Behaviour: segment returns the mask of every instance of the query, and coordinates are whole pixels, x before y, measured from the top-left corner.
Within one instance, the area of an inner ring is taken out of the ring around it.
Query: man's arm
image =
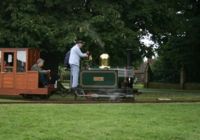
[[[50,72],[50,70],[44,70],[37,66],[38,65],[33,65],[31,69],[33,71],[38,71],[40,73],[46,74]]]
[[[88,57],[88,54],[86,53],[82,53],[80,49],[81,48],[77,48],[76,53],[77,51],[77,54],[81,57]]]

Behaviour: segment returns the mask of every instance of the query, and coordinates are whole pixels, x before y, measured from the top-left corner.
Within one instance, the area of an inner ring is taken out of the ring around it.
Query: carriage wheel
[[[33,96],[28,94],[22,94],[22,97],[25,99],[33,99]]]
[[[39,98],[44,100],[49,99],[50,96],[48,95],[39,95]]]

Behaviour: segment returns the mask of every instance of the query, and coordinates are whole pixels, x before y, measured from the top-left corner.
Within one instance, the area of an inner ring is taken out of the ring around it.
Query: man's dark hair
[[[76,43],[86,44],[85,43],[85,42],[81,40],[77,40]]]

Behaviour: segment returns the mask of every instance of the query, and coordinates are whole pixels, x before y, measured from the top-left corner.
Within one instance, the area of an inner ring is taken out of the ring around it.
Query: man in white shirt
[[[84,57],[88,57],[89,53],[88,50],[86,53],[82,53],[80,49],[83,47],[84,43],[85,42],[79,41],[77,41],[75,45],[71,48],[70,53],[69,61],[71,74],[70,74],[71,76],[70,77],[71,83],[71,87],[74,92],[77,93],[78,82],[79,76],[79,70],[80,62],[80,58]]]

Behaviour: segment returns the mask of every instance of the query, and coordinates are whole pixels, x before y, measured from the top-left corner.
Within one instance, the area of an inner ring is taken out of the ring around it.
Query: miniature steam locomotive
[[[127,50],[127,66],[124,68],[111,68],[109,65],[109,55],[107,54],[102,54],[100,57],[101,63],[99,67],[100,68],[95,68],[89,67],[85,69],[82,69],[80,73],[80,85],[83,90],[84,94],[79,96],[84,96],[96,98],[108,98],[112,100],[125,98],[134,99],[136,90],[133,89],[133,81],[134,77],[133,68],[129,65],[131,65],[131,50]]]

